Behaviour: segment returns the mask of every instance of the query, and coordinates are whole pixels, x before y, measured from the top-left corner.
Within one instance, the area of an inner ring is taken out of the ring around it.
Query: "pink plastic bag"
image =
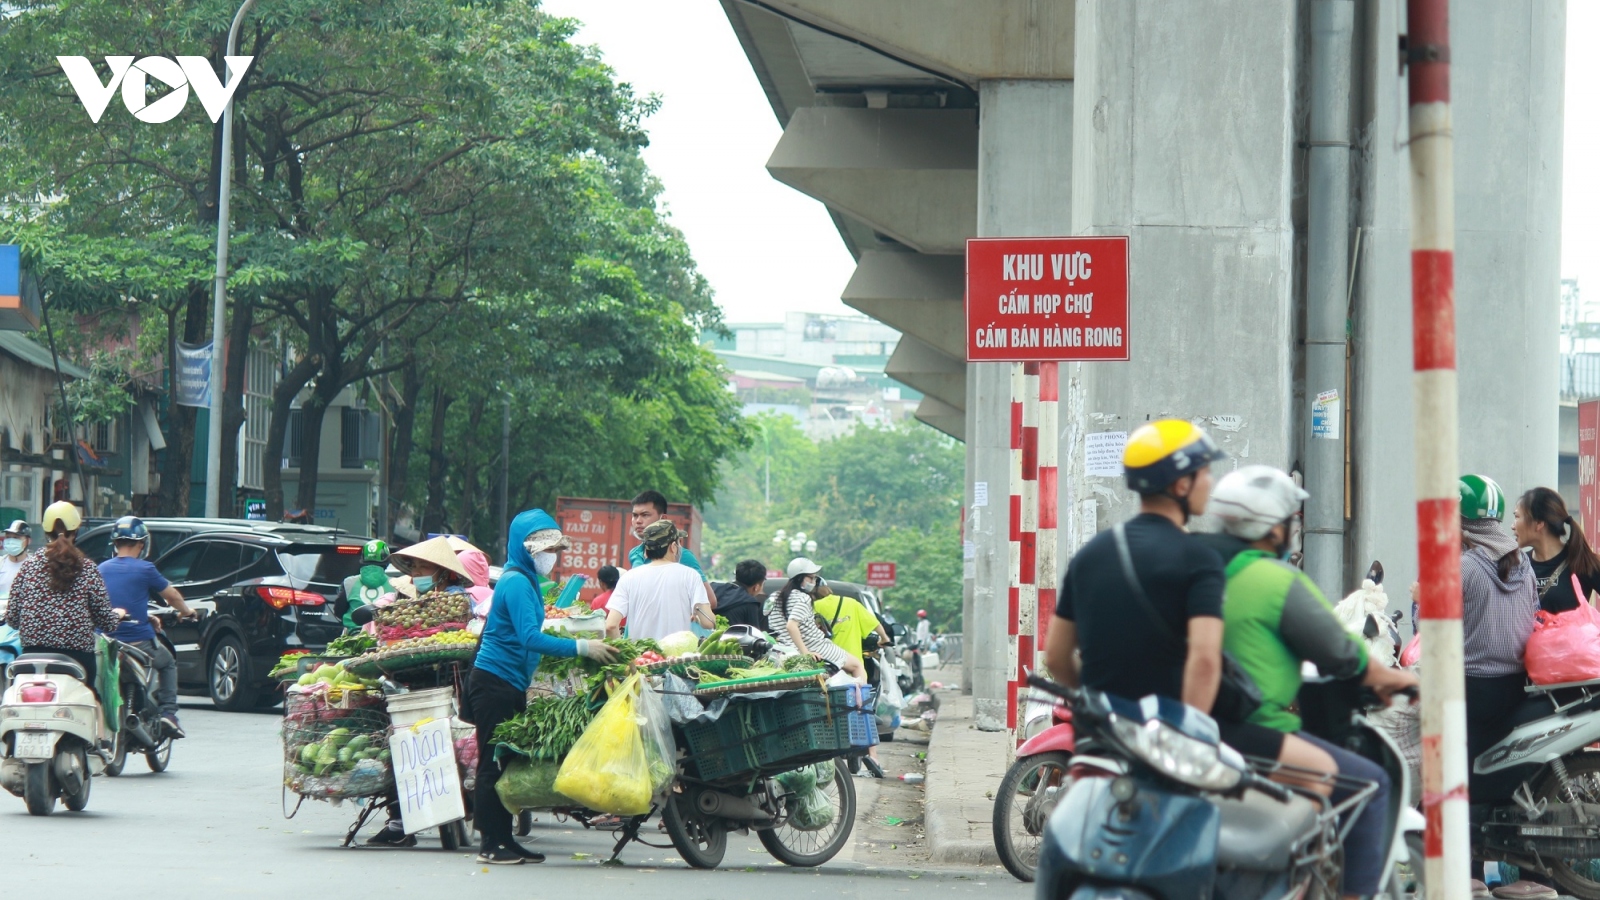
[[[1421,648],[1420,643],[1420,633],[1414,635],[1401,651],[1398,662],[1402,668],[1408,668],[1417,665],[1420,661]]]
[[[1545,685],[1600,680],[1600,613],[1581,599],[1576,609],[1561,613],[1537,612],[1534,632],[1528,640],[1525,651],[1525,665],[1530,679],[1536,684]],[[1582,599],[1584,593],[1574,577],[1575,595]]]

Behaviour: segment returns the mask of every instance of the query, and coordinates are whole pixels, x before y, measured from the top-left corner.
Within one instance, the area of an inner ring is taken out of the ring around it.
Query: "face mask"
[[[427,593],[433,589],[435,580],[433,576],[417,576],[412,579],[412,584],[420,594]]]
[[[541,576],[548,575],[553,569],[557,561],[558,554],[554,552],[541,552],[534,554],[533,558],[536,571]]]
[[[6,538],[3,542],[3,547],[4,553],[8,556],[14,557],[20,555],[24,550],[24,542],[19,538]]]
[[[806,579],[802,581],[801,586],[802,591],[809,593],[815,590],[817,583],[817,579]]]

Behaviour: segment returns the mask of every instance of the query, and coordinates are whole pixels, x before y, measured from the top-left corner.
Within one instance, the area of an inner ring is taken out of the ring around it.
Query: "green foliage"
[[[867,561],[896,561],[898,586],[884,594],[899,618],[907,621],[916,608],[927,608],[938,629],[959,630],[962,591],[959,522],[964,456],[961,446],[921,423],[908,422],[892,427],[860,427],[848,435],[814,445],[791,417],[765,414],[744,419],[744,429],[753,439],[750,448],[732,457],[725,467],[724,485],[707,513],[703,560],[717,559],[711,574],[727,580],[739,560],[753,557],[781,570],[793,554],[786,542],[774,544],[775,531],[802,532],[819,545],[814,556],[829,578],[863,582]],[[772,501],[769,506],[764,495],[770,446]]]

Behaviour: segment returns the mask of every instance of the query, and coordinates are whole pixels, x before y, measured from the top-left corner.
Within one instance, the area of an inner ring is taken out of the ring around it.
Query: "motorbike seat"
[[[79,662],[65,655],[50,653],[26,653],[19,656],[7,666],[8,677],[14,677],[18,673],[51,674],[66,675],[74,677],[81,681],[87,681],[87,673]]]
[[[148,668],[152,666],[154,662],[153,656],[137,647],[126,644],[122,644],[118,649],[120,654]]]
[[[1255,791],[1247,791],[1241,799],[1218,798],[1214,801],[1221,814],[1216,857],[1218,867],[1262,871],[1284,871],[1290,866],[1292,847],[1317,825],[1318,809],[1313,802],[1295,793],[1286,804]]]

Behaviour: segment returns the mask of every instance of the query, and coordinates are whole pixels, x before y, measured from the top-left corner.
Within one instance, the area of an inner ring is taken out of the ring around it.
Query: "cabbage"
[[[662,638],[657,641],[665,657],[671,658],[695,652],[699,649],[699,640],[692,631],[681,631]]]

